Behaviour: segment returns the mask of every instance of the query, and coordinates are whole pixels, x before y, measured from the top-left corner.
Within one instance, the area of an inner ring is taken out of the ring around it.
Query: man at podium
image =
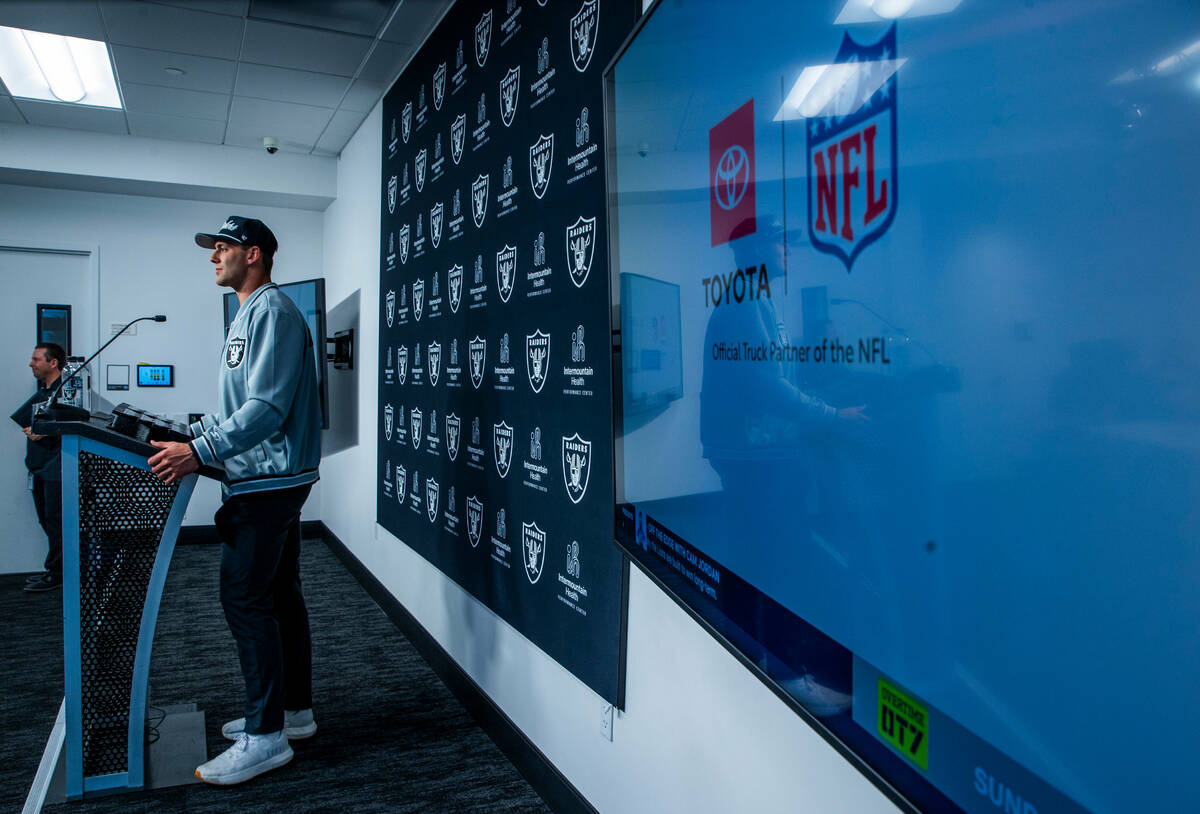
[[[197,470],[201,464],[224,464],[226,475],[222,490],[223,503],[214,520],[222,543],[221,602],[238,651],[246,688],[245,717],[225,724],[221,732],[235,744],[195,770],[197,778],[216,785],[238,784],[289,762],[294,754],[287,740],[312,736],[316,729],[311,710],[311,647],[307,613],[299,586],[300,511],[319,472],[321,420],[312,337],[299,310],[270,279],[277,240],[260,220],[231,215],[216,233],[196,233],[195,243],[210,250],[218,285],[233,288],[241,304],[228,332],[219,373],[219,411],[192,425],[191,443],[153,442],[161,450],[148,460],[154,474],[169,483]]]

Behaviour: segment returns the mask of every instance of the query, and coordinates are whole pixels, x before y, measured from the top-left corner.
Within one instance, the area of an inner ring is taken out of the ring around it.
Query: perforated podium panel
[[[150,653],[162,589],[182,519],[196,479],[194,474],[169,487],[150,473],[145,456],[91,438],[63,434],[64,633],[66,693],[66,795],[71,800],[96,792],[143,787],[145,780],[145,711]]]

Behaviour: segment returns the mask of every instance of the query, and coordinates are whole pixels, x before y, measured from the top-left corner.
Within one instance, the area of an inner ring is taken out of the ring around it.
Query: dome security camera
[[[280,141],[277,137],[263,137],[263,145],[268,154],[274,155],[279,151]]]

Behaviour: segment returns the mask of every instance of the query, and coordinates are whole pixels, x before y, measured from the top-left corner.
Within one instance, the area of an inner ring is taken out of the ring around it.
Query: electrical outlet
[[[614,709],[612,705],[605,705],[603,709],[601,731],[602,737],[611,742],[613,737]]]

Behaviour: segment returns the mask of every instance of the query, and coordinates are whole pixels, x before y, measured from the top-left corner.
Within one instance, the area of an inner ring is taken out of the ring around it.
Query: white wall
[[[359,375],[359,444],[321,462],[326,485],[320,514],[326,524],[439,642],[555,765],[602,812],[848,811],[855,812],[896,811],[891,803],[635,568],[630,579],[627,708],[615,722],[611,743],[600,736],[603,700],[375,522],[378,369],[379,201],[382,108],[377,107],[342,153],[339,161],[337,198],[324,214],[326,298],[332,304],[361,289],[361,334],[357,343]]]
[[[314,211],[8,185],[0,185],[0,243],[47,248],[88,248],[99,257],[100,317],[102,340],[108,340],[110,323],[124,323],[139,316],[161,313],[169,317],[165,324],[139,323],[136,336],[122,336],[93,363],[93,391],[115,403],[126,401],[144,409],[182,419],[190,412],[214,412],[217,405],[217,374],[223,342],[222,289],[217,287],[208,252],[195,245],[193,237],[197,231],[215,232],[230,213],[259,217],[272,228],[280,242],[273,278],[280,283],[322,276],[322,214]],[[142,389],[132,383],[128,392],[103,390],[106,364],[129,364],[132,378],[137,362],[174,363],[177,385],[169,389]],[[184,518],[187,525],[209,525],[220,501],[217,483],[201,479]],[[305,507],[304,519],[319,519],[320,483]],[[97,347],[95,335],[77,338],[75,351],[88,355]],[[12,351],[27,356],[29,347]]]

